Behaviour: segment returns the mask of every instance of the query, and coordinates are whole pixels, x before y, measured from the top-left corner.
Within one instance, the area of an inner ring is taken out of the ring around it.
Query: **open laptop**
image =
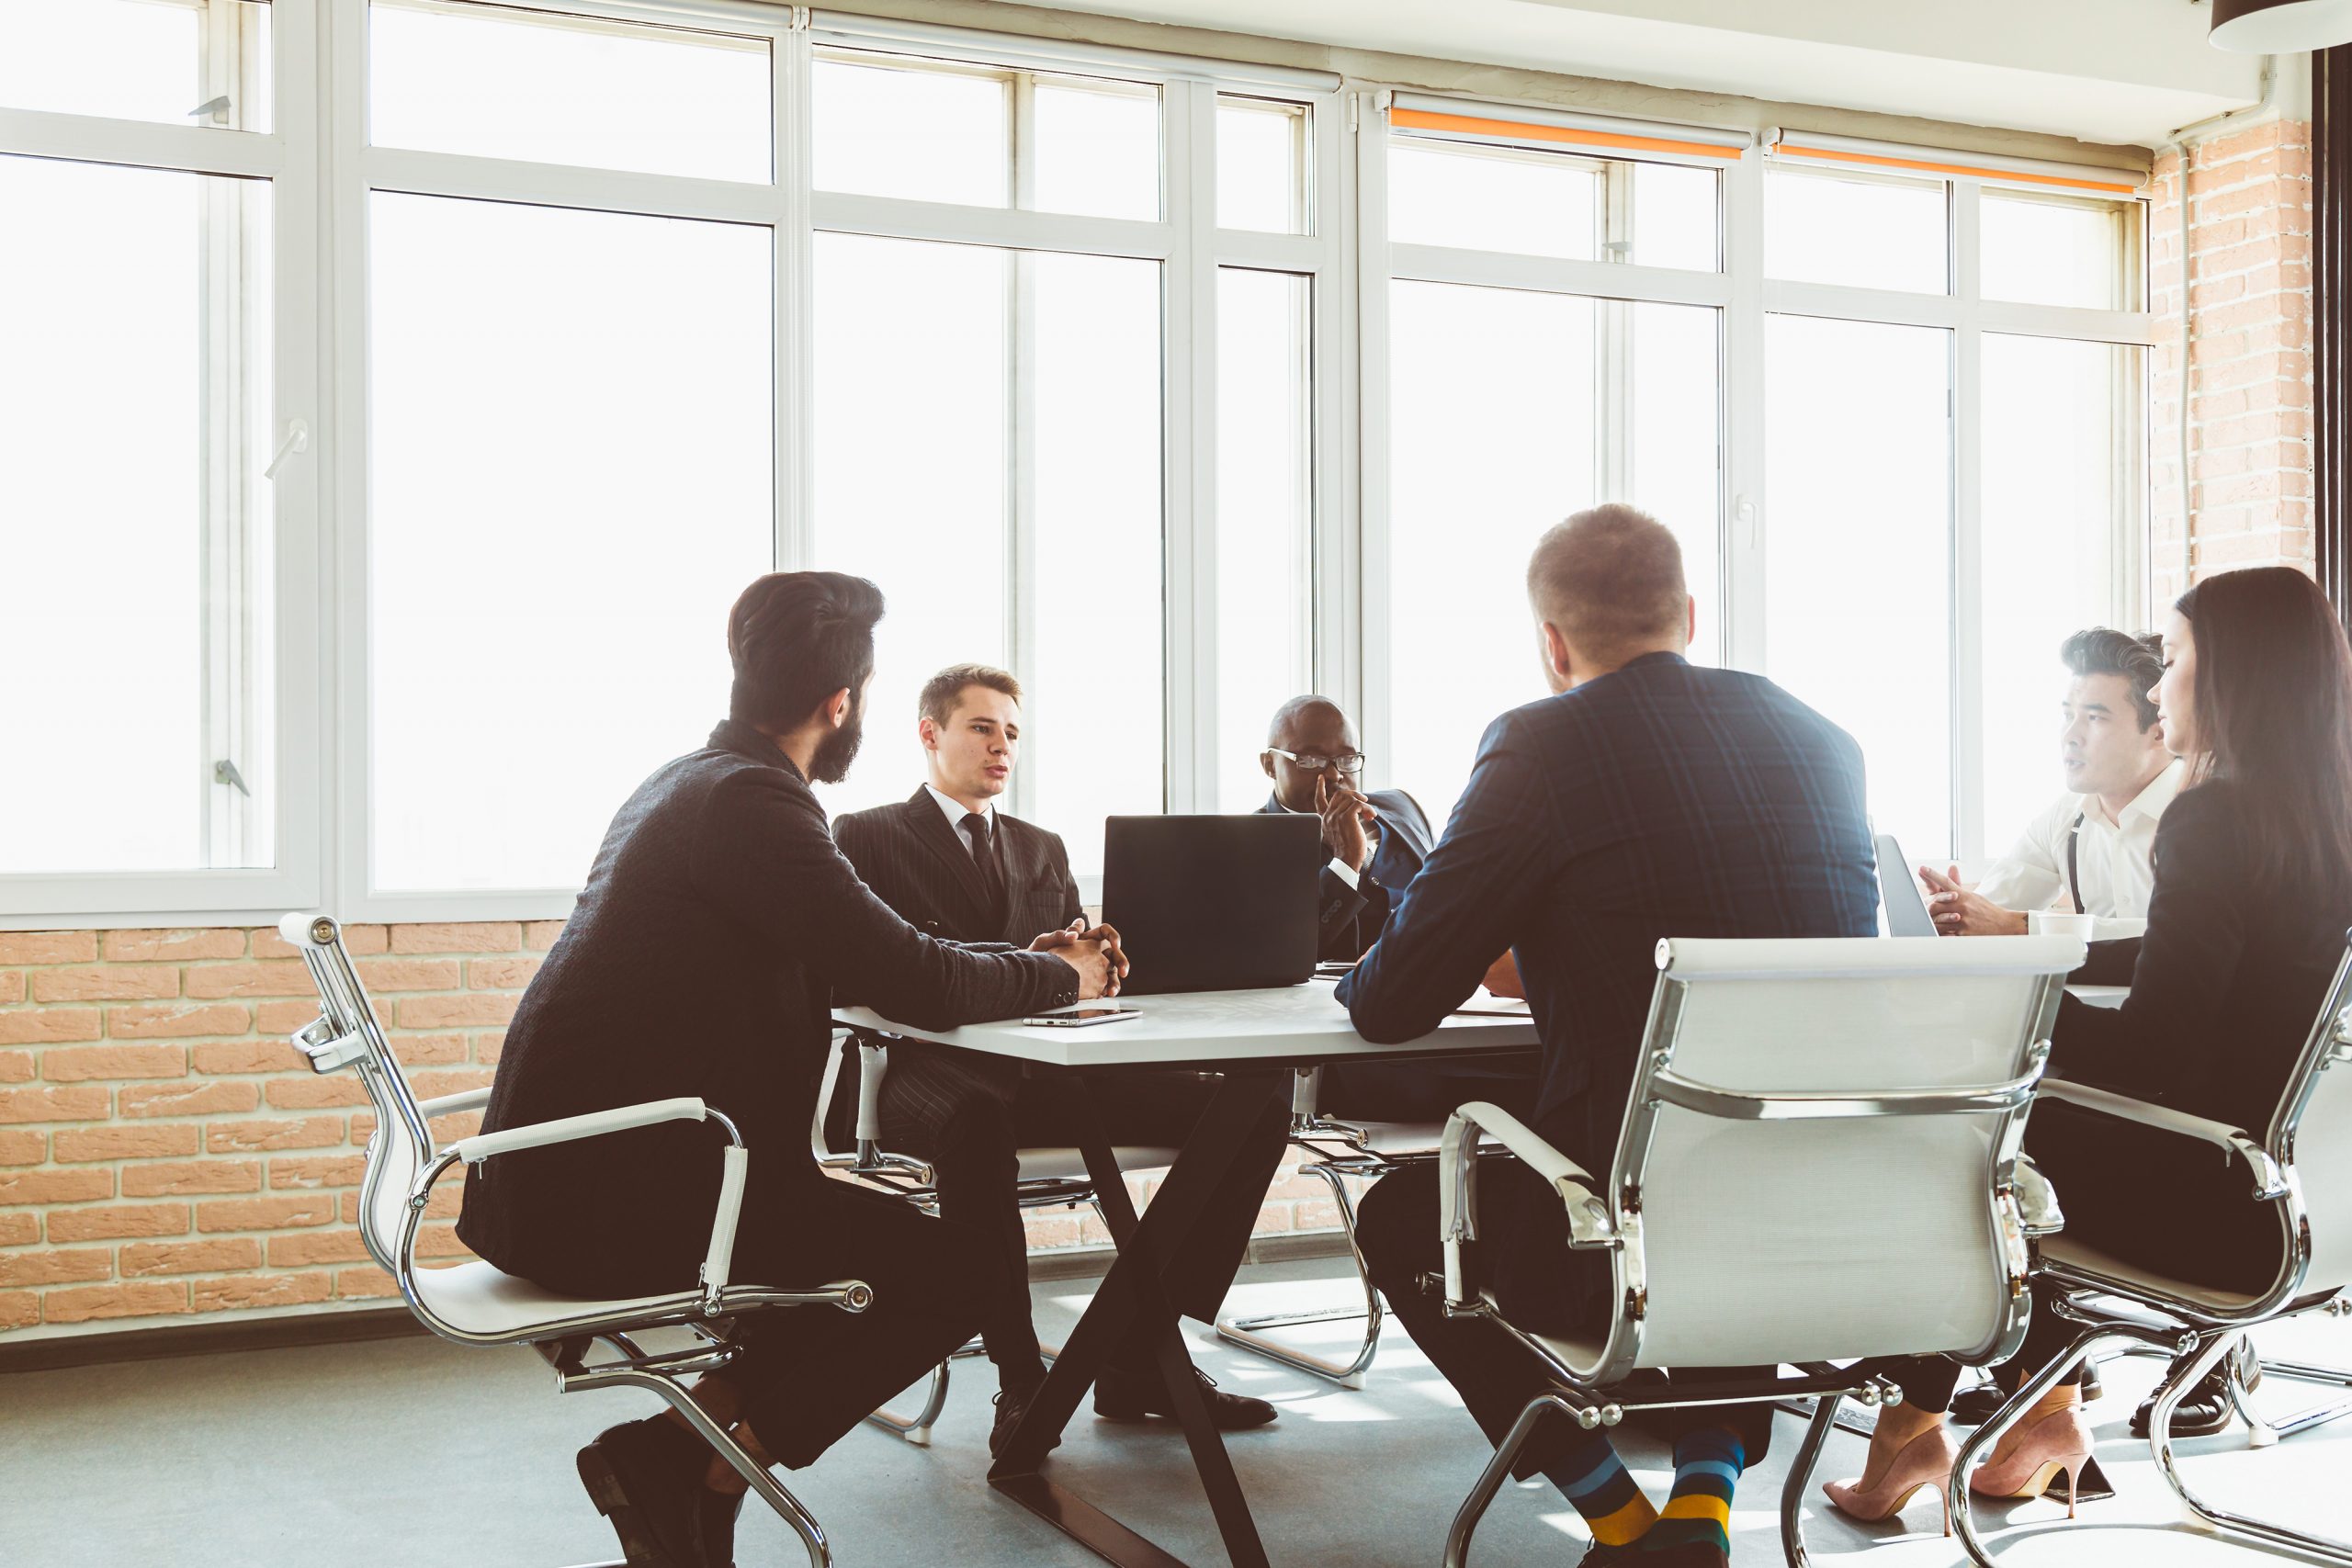
[[[1928,909],[1919,885],[1897,840],[1892,835],[1879,835],[1874,839],[1879,883],[1889,937],[1935,937],[1939,934]]]
[[[1315,973],[1317,946],[1318,870],[1329,858],[1322,844],[1320,818],[1310,815],[1110,817],[1106,820],[1102,919],[1118,930],[1131,965],[1122,994],[1258,988],[1303,984]]]

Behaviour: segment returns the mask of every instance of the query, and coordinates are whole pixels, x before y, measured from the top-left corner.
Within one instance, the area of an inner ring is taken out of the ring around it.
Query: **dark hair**
[[[807,720],[821,702],[846,687],[855,701],[874,666],[874,627],[885,612],[880,589],[865,579],[833,571],[767,573],[752,581],[736,600],[728,620],[728,647],[734,669],[730,715],[770,733],[783,734]]]
[[[1023,691],[1016,678],[1005,670],[977,663],[951,664],[925,682],[918,697],[918,714],[944,726],[950,718],[963,692],[975,684],[1007,695],[1016,704],[1023,702]]]
[[[2240,799],[2250,868],[2262,885],[2315,882],[2340,899],[2352,894],[2352,656],[2342,624],[2315,582],[2293,568],[2266,566],[2220,574],[2192,587],[2175,606],[2192,626],[2195,647],[2193,702],[2199,737],[2211,777],[2230,780]]]
[[[1679,545],[1672,534],[1649,514],[1628,505],[1612,502],[1575,513],[1545,532],[1535,547],[1527,573],[1528,596],[1539,616],[1557,627],[1580,655],[1612,665],[1667,637],[1678,635],[1687,624],[1689,595]]]
[[[2158,720],[2159,712],[2149,694],[2164,672],[2160,637],[2154,634],[2135,636],[2108,627],[2091,627],[2071,635],[2061,647],[2061,659],[2076,678],[2109,673],[2126,679],[2141,732],[2145,732]]]

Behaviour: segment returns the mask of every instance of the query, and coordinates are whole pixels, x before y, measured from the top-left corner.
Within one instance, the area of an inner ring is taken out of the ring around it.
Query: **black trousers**
[[[808,1290],[838,1280],[863,1280],[874,1289],[874,1303],[861,1314],[819,1305],[771,1308],[738,1321],[741,1354],[719,1375],[743,1394],[741,1413],[770,1454],[790,1468],[806,1467],[868,1415],[967,1342],[979,1325],[984,1303],[1002,1292],[1004,1263],[1000,1251],[979,1229],[922,1213],[897,1199],[825,1177],[806,1159],[751,1164],[730,1271],[732,1282]],[[532,1276],[556,1291],[619,1298],[682,1288],[691,1280],[650,1276],[641,1261],[605,1252]]]
[[[1445,1317],[1441,1295],[1421,1291],[1419,1275],[1442,1269],[1437,1166],[1431,1162],[1408,1168],[1375,1182],[1360,1207],[1359,1239],[1374,1281],[1412,1337],[1453,1386],[1491,1441],[1499,1444],[1527,1404],[1554,1386],[1538,1359],[1498,1327],[1480,1319]],[[1614,1287],[1605,1254],[1570,1251],[1566,1210],[1555,1190],[1516,1159],[1487,1158],[1479,1164],[1477,1199],[1478,1238],[1466,1258],[1512,1323],[1531,1332],[1562,1334],[1593,1331],[1607,1319]],[[1750,1465],[1765,1456],[1772,1427],[1769,1404],[1628,1415],[1628,1421],[1671,1440],[1690,1430],[1727,1425],[1738,1433]],[[1513,1469],[1520,1477],[1557,1467],[1572,1432],[1569,1422],[1558,1417],[1541,1424]],[[1774,1368],[1687,1369],[1668,1374],[1668,1381],[1771,1376]]]
[[[2243,1162],[2200,1142],[2129,1123],[2063,1102],[2042,1101],[2032,1111],[2025,1146],[2055,1191],[2066,1220],[2066,1234],[2127,1262],[2217,1289],[2257,1292],[2278,1278],[2284,1243],[2270,1205],[2251,1200],[2252,1175]],[[2048,1303],[2056,1292],[2036,1282],[2032,1320],[2018,1354],[1993,1371],[1996,1384],[2011,1393],[2064,1351],[2081,1330],[2055,1314]],[[1885,1359],[1866,1364],[1866,1370],[1894,1377],[1917,1408],[1948,1410],[1960,1375],[1959,1364],[1943,1358]]]
[[[1027,1242],[1016,1192],[1020,1147],[1077,1146],[1097,1125],[1111,1144],[1182,1146],[1219,1084],[1193,1072],[1149,1070],[1091,1074],[1083,1085],[1064,1073],[1023,1077],[1018,1063],[895,1042],[880,1103],[885,1147],[922,1158],[933,1166],[940,1214],[987,1235],[999,1263],[994,1289],[981,1299],[981,1338],[1002,1380],[1030,1385],[1043,1374],[1027,1284]],[[1251,1130],[1250,1140],[1162,1276],[1176,1310],[1204,1322],[1213,1321],[1243,1258],[1273,1176],[1287,1148],[1287,1105],[1274,1102]],[[1148,1336],[1139,1331],[1137,1342],[1113,1352],[1113,1364],[1139,1371],[1152,1366]]]

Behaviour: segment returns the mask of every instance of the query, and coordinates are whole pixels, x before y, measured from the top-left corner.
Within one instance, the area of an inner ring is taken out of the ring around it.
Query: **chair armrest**
[[[452,1113],[484,1109],[492,1092],[489,1087],[483,1087],[421,1101],[418,1108],[421,1114],[428,1119]]]
[[[476,1164],[496,1155],[577,1140],[675,1121],[716,1122],[729,1142],[722,1151],[721,1180],[711,1233],[700,1275],[706,1314],[717,1314],[729,1277],[748,1167],[748,1151],[732,1122],[696,1098],[682,1097],[595,1112],[481,1134],[454,1142],[421,1173],[411,1195],[410,1235],[438,1177],[455,1161]],[[476,1090],[427,1103],[439,1105],[489,1091]]]
[[[1622,1244],[1603,1201],[1595,1193],[1596,1179],[1508,1112],[1488,1102],[1467,1102],[1453,1112],[1442,1135],[1439,1164],[1441,1234],[1444,1247],[1447,1301],[1454,1306],[1467,1306],[1460,1244],[1476,1238],[1476,1176],[1481,1132],[1520,1159],[1554,1187],[1566,1207],[1572,1248],[1612,1248]]]
[[[2291,1190],[2285,1172],[2260,1142],[2242,1130],[2217,1122],[2102,1089],[2053,1077],[2042,1081],[2041,1095],[2139,1124],[2211,1144],[2244,1157],[2256,1174],[2253,1196],[2259,1201],[2277,1200]]]
[[[699,1121],[710,1114],[700,1098],[683,1097],[592,1112],[473,1136],[450,1144],[449,1152],[467,1164],[478,1164],[493,1156],[676,1121]]]

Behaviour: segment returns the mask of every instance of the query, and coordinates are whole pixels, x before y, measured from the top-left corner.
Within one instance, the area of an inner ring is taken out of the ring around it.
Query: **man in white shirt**
[[[1945,874],[1922,866],[1930,912],[1945,935],[2025,934],[2028,910],[2054,908],[2095,916],[2097,941],[2138,936],[2143,929],[2153,882],[2152,852],[2158,822],[2181,784],[2185,764],[2167,751],[2150,691],[2163,672],[2159,640],[2101,627],[2075,633],[2060,650],[2073,676],[2062,709],[2061,755],[2069,790],[2036,818],[2004,857],[1992,865],[1973,891],[1961,887],[1956,867]]]

